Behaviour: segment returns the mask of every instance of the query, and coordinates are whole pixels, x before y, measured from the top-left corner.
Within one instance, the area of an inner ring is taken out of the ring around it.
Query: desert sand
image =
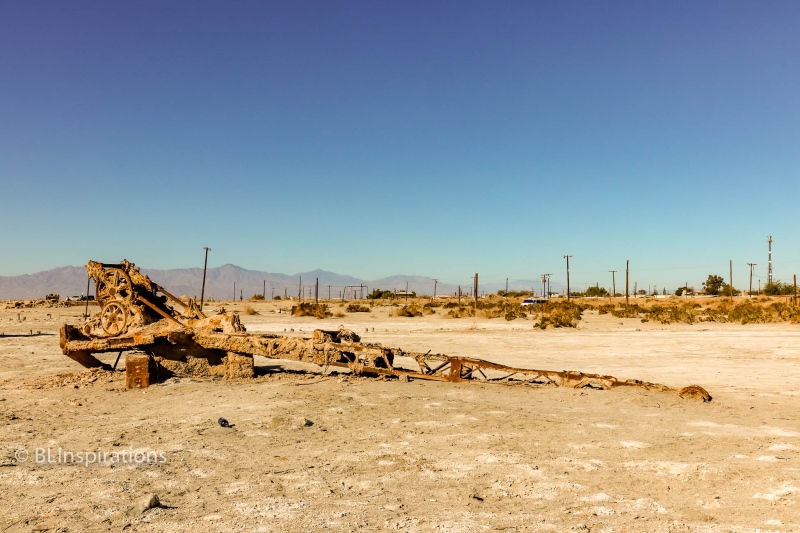
[[[800,326],[791,324],[748,325],[711,323],[662,325],[586,312],[577,328],[536,330],[531,319],[444,318],[439,314],[413,318],[389,317],[390,306],[323,320],[286,315],[289,303],[254,303],[257,314],[240,317],[249,331],[309,336],[315,328],[334,329],[341,324],[383,345],[475,357],[522,367],[594,372],[676,386],[701,385],[714,397],[710,403],[681,399],[675,394],[630,388],[605,391],[371,379],[330,372],[315,366],[256,358],[258,377],[241,381],[177,377],[146,389],[125,391],[124,373],[90,372],[60,353],[57,331],[62,322],[79,323],[82,308],[0,310],[0,532],[33,531],[484,531],[703,532],[800,531]],[[100,464],[58,459],[63,453],[93,452],[119,458]],[[156,493],[161,505],[144,511],[135,504]],[[148,461],[119,460],[122,451]],[[235,427],[226,430],[216,423],[222,416]],[[243,302],[227,303],[226,308],[243,311]],[[101,358],[113,364],[112,353]]]

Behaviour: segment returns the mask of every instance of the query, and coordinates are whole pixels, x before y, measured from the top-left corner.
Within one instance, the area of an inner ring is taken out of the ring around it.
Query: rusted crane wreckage
[[[229,377],[252,377],[254,373],[253,356],[313,363],[322,367],[342,367],[357,375],[385,376],[454,382],[499,383],[509,385],[608,389],[625,386],[669,392],[710,402],[711,397],[705,389],[696,385],[676,389],[664,385],[636,380],[623,380],[610,376],[572,371],[554,371],[517,368],[478,359],[408,351],[365,342],[352,331],[342,328],[336,331],[315,330],[311,338],[247,333],[237,314],[223,311],[213,316],[206,316],[193,300],[182,301],[141,273],[133,263],[124,260],[118,264],[106,264],[90,261],[87,266],[88,275],[94,279],[100,312],[77,326],[63,325],[60,332],[60,343],[63,353],[86,367],[109,367],[92,354],[110,352],[127,353],[128,386],[147,386],[154,375],[160,377],[197,371]]]

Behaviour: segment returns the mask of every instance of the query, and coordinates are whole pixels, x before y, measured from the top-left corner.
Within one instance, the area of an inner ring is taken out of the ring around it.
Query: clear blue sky
[[[572,286],[610,282],[609,269],[624,270],[627,258],[640,286],[698,284],[711,272],[727,276],[729,258],[734,261],[734,285],[746,286],[747,262],[757,262],[756,275],[766,279],[767,234],[774,235],[775,278],[787,280],[800,269],[797,202],[800,183],[800,1],[631,1],[209,2],[2,2],[0,15],[0,275],[15,275],[84,262],[128,259],[151,269],[202,266],[203,246],[210,246],[209,266],[233,263],[246,268],[291,274],[318,268],[373,279],[394,274],[420,274],[460,283],[478,271],[483,281],[535,277],[547,271],[564,278],[564,254],[572,254]]]

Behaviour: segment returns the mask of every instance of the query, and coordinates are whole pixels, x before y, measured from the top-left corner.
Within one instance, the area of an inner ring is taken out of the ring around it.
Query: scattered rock
[[[150,494],[134,503],[127,511],[127,516],[136,516],[145,513],[147,510],[161,506],[158,496],[155,494]]]

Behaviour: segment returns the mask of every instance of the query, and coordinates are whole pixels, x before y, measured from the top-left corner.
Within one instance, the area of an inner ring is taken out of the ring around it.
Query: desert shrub
[[[453,318],[458,318],[471,317],[475,316],[475,311],[472,307],[456,306],[449,310],[446,316]]]
[[[281,300],[282,298],[278,295],[277,294],[274,298],[274,300]]]
[[[614,311],[615,305],[613,304],[601,304],[598,308],[598,314],[603,315],[603,314],[607,314]]]
[[[456,302],[447,302],[444,306],[444,308],[449,309],[451,309],[461,307],[461,305]]]
[[[693,307],[682,305],[654,305],[642,310],[648,320],[654,320],[664,324],[677,323],[675,322],[691,324],[695,323],[697,314]]]
[[[491,307],[487,306],[487,307],[479,310],[480,315],[484,317],[489,319],[496,318],[503,316],[505,316],[506,312],[502,307],[497,307],[493,306]]]
[[[638,304],[633,304],[631,305],[621,305],[620,307],[609,310],[612,315],[617,318],[638,318],[642,309]]]
[[[346,315],[344,312],[340,311],[335,311],[337,312],[333,313],[333,316],[337,318],[342,318],[346,316]]]
[[[258,313],[251,305],[247,304],[245,304],[244,310],[244,314],[247,315],[257,315]]]
[[[509,321],[514,320],[518,318],[526,318],[528,314],[518,309],[516,310],[510,310],[504,315],[505,320]]]
[[[538,316],[539,320],[534,324],[534,328],[545,329],[549,326],[556,328],[561,327],[576,327],[581,318],[582,313],[585,307],[573,302],[565,301],[563,302],[551,302],[537,306],[532,313]]]
[[[424,315],[431,315],[436,313],[434,306],[430,303],[426,303],[426,304],[422,306],[422,311]]]
[[[265,299],[263,295],[261,294],[255,294],[249,299],[252,301],[262,301]]]
[[[356,303],[351,303],[346,308],[347,312],[370,312],[370,307]]]
[[[397,309],[393,312],[393,316],[404,317],[418,317],[424,315],[421,307],[415,304],[410,304]]]
[[[303,302],[298,305],[293,306],[290,313],[294,316],[313,316],[320,319],[333,316],[326,304],[321,304],[307,303]]]

